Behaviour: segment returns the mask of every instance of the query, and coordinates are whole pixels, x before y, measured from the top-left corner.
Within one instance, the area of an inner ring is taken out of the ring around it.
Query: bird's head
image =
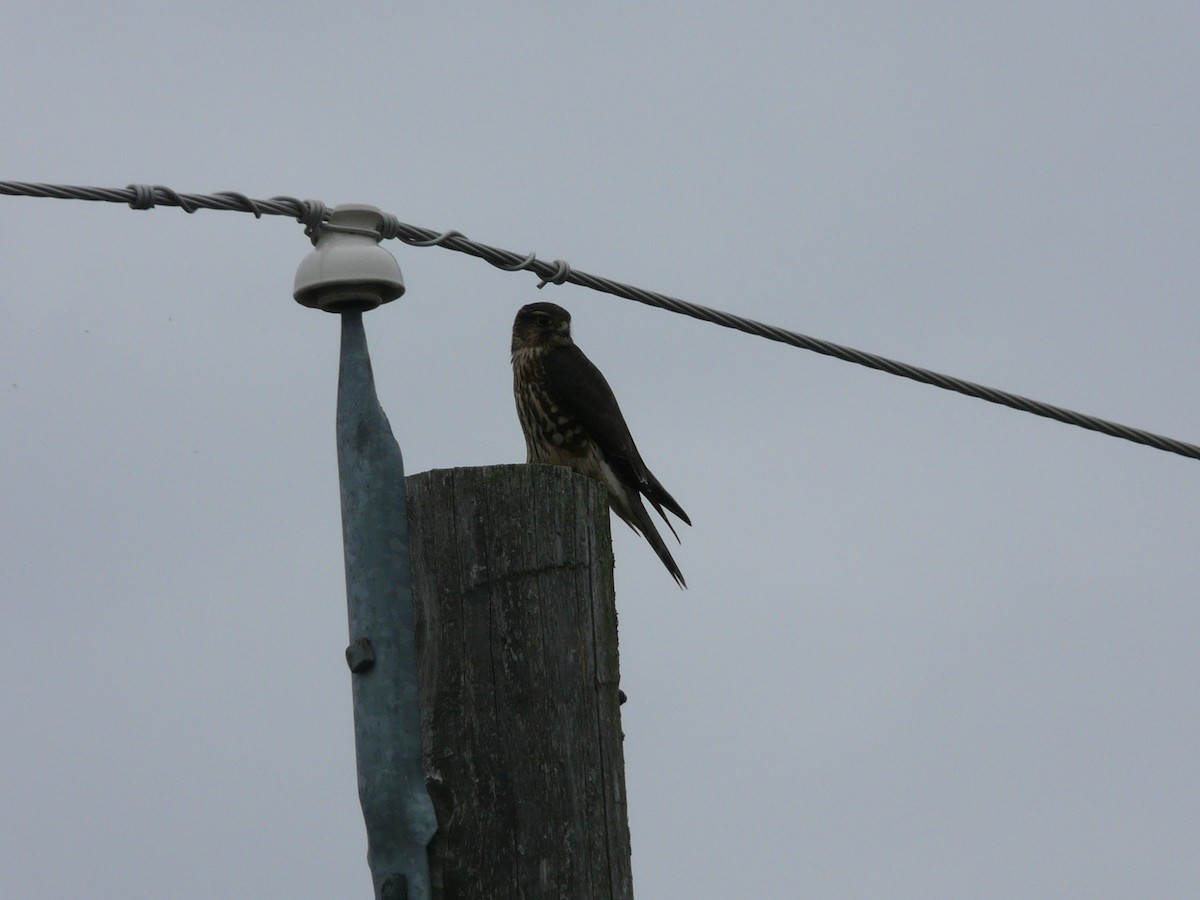
[[[564,308],[551,303],[539,302],[524,306],[518,312],[514,321],[511,350],[515,351],[542,347],[564,346],[572,343],[570,332],[570,315]]]

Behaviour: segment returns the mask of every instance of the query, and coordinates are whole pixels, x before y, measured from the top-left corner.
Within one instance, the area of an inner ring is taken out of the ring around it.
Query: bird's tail
[[[686,588],[686,582],[678,566],[675,562],[638,494],[633,494],[628,510],[629,515],[621,515],[624,521],[647,540],[669,572],[681,588]],[[617,509],[619,515],[624,511]]]
[[[644,478],[639,488],[666,524],[678,542],[679,536],[674,526],[664,511],[664,507],[689,526],[693,523],[679,504],[666,490],[653,474],[647,469],[644,473]]]

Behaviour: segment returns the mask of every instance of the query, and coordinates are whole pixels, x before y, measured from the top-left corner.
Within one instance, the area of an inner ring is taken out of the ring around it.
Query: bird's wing
[[[544,382],[547,389],[564,412],[576,419],[599,447],[619,476],[644,494],[675,534],[674,528],[663,512],[664,507],[690,525],[691,521],[681,507],[647,468],[640,455],[611,388],[600,371],[576,345],[554,347],[543,359]]]
[[[609,458],[615,457],[628,463],[634,471],[636,481],[640,481],[644,466],[612,390],[598,368],[574,344],[552,348],[543,359],[544,385],[562,411],[579,422],[585,431]]]

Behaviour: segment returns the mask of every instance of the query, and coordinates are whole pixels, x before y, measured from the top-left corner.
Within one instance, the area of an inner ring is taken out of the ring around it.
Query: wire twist
[[[503,271],[531,271],[540,278],[537,288],[570,283],[705,321],[1000,405],[1194,459],[1200,459],[1200,446],[1088,415],[739,316],[573,269],[564,259],[550,263],[537,259],[536,252],[523,255],[473,241],[457,230],[435,231],[403,223],[392,214],[385,213],[379,233],[380,239],[397,239],[413,247],[439,246],[478,258]],[[285,195],[257,201],[235,191],[212,194],[182,194],[163,186],[133,185],[120,189],[0,181],[0,195],[69,199],[123,203],[138,211],[160,206],[176,206],[191,214],[200,208],[290,217],[302,223],[313,242],[329,217],[329,210],[321,201],[302,201]]]

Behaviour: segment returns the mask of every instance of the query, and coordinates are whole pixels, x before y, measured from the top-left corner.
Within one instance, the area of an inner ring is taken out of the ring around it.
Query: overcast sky
[[[401,218],[584,270],[1194,442],[1200,360],[1200,7],[1190,3],[481,4],[9,3],[0,32],[0,179],[123,187],[131,182],[373,204]],[[459,253],[391,244],[409,288],[405,298],[365,317],[379,390],[411,471],[523,461],[524,447],[511,399],[508,334],[519,305],[549,299],[572,311],[576,340],[608,376],[648,464],[693,518],[675,555],[691,587],[681,593],[645,543],[614,521],[634,888],[639,898],[1200,897],[1200,463],[570,286],[544,288]],[[310,248],[299,224],[280,218],[0,196],[0,614],[0,897],[346,898],[371,896],[355,776],[334,434],[337,320],[291,300],[293,272]]]

